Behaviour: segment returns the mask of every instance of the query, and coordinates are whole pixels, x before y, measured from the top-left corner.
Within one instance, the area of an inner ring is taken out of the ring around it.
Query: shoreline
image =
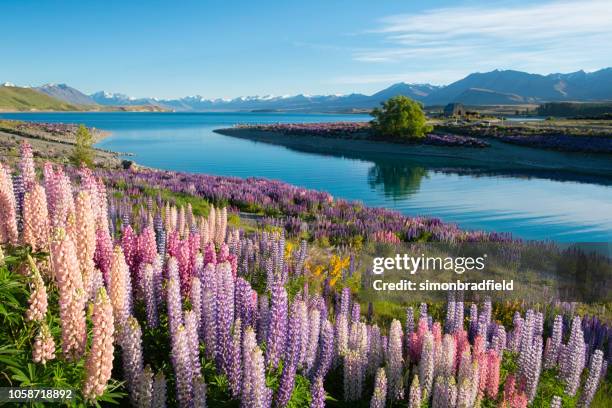
[[[395,158],[409,158],[428,161],[434,166],[459,167],[464,166],[486,170],[498,170],[509,173],[526,172],[562,173],[570,179],[596,179],[612,185],[612,161],[608,155],[591,153],[562,152],[507,144],[493,140],[488,141],[491,146],[486,148],[456,147],[421,145],[409,145],[391,142],[327,137],[311,135],[294,135],[277,132],[235,128],[223,128],[213,130],[217,134],[281,146],[299,151],[322,154],[351,155],[360,158],[391,156]]]

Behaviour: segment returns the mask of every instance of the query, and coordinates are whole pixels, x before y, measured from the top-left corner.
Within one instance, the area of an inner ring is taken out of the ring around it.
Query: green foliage
[[[153,188],[149,187],[144,187],[143,192],[145,195],[153,197],[161,196],[162,200],[172,202],[177,206],[181,207],[185,207],[189,204],[191,204],[193,214],[197,216],[208,216],[210,208],[210,203],[205,199],[189,194],[176,192],[166,189]],[[117,187],[121,189],[121,186]]]
[[[0,266],[0,324],[2,328],[0,332],[0,387],[46,387],[72,389],[74,397],[70,402],[70,406],[80,407],[86,405],[81,395],[82,382],[85,374],[84,358],[74,363],[68,363],[62,358],[60,350],[56,349],[56,359],[49,361],[45,364],[32,363],[32,345],[39,328],[39,323],[26,321],[24,316],[28,306],[28,278],[16,272],[25,266],[29,256],[41,261],[45,261],[45,254],[31,254],[28,247],[9,248],[4,259],[4,265]],[[57,345],[61,335],[57,289],[47,281],[48,293],[48,310],[46,322]],[[122,391],[122,383],[112,379],[105,392],[98,400],[96,405],[118,404],[126,394]],[[36,403],[31,406],[45,406],[49,403]]]
[[[84,165],[88,167],[93,167],[94,152],[92,147],[93,145],[93,137],[88,128],[81,124],[78,129],[76,135],[76,143],[72,154],[71,161],[74,165],[79,166]]]
[[[424,136],[434,128],[427,124],[427,119],[423,111],[421,104],[405,96],[395,96],[382,103],[382,107],[374,109],[370,114],[375,118],[370,122],[377,135],[398,139],[420,138]]]

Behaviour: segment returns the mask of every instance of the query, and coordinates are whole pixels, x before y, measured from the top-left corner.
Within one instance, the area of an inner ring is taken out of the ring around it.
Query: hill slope
[[[0,111],[46,111],[55,110],[59,111],[82,110],[78,106],[64,102],[30,88],[24,88],[12,86],[0,86]]]

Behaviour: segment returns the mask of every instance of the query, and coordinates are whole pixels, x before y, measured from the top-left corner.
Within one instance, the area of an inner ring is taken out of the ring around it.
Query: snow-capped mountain
[[[33,88],[36,90],[47,95],[72,104],[83,105],[96,105],[96,102],[89,96],[81,92],[80,91],[65,84],[53,84],[49,83],[39,87]]]

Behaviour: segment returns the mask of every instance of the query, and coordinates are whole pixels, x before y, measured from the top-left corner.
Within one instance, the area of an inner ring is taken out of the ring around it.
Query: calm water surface
[[[406,214],[438,217],[448,222],[454,222],[465,228],[509,232],[526,239],[551,239],[559,241],[612,242],[612,188],[609,184],[566,181],[563,175],[530,177],[494,171],[474,172],[453,163],[440,163],[443,159],[405,158],[348,154],[321,155],[215,134],[212,129],[244,123],[305,122],[368,120],[368,116],[350,115],[314,115],[266,113],[207,113],[189,114],[167,113],[30,113],[24,114],[0,114],[0,116],[27,120],[81,123],[113,132],[112,136],[99,143],[99,147],[117,151],[135,153],[134,159],[140,164],[164,169],[246,177],[255,176],[282,180],[297,185],[326,191],[338,197],[362,201],[368,205],[392,208]]]

